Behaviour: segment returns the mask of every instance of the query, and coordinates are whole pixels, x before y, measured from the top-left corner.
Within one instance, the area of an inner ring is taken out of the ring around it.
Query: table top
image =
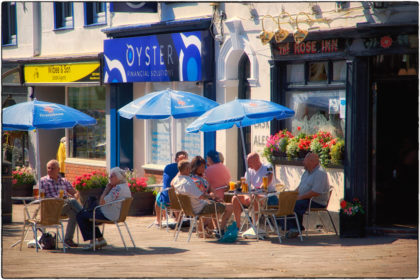
[[[11,197],[12,200],[35,200],[35,197],[33,196],[28,196],[24,197]]]

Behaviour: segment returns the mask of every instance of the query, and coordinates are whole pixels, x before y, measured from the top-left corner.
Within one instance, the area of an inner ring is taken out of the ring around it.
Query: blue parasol
[[[73,108],[60,104],[49,102],[40,101],[36,100],[21,103],[2,109],[2,130],[26,130],[49,129],[56,129],[71,128],[77,125],[96,125],[96,120],[90,116]],[[36,147],[37,161],[36,165],[38,182],[39,184],[40,174],[39,139],[38,132],[36,130]]]

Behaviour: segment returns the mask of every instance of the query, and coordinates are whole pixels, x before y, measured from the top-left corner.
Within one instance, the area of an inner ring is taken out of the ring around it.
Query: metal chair
[[[180,229],[184,220],[182,207],[181,206],[178,200],[174,187],[172,187],[168,189],[170,204],[169,210],[173,211],[177,211],[179,212],[177,222],[175,228],[174,237],[176,234],[179,226]],[[191,223],[191,218],[190,221]]]
[[[284,234],[287,230],[287,219],[295,219],[299,232],[300,240],[303,241],[301,231],[298,220],[297,215],[294,211],[295,206],[297,198],[299,194],[297,191],[286,191],[279,194],[279,201],[277,209],[270,208],[266,209],[263,209],[260,211],[263,216],[264,214],[267,220],[267,216],[271,216],[273,220],[279,240],[280,244],[282,242],[276,219],[279,218],[284,218]],[[259,224],[257,230],[257,237],[259,233]]]
[[[324,230],[326,228],[325,225],[325,224],[320,214],[322,212],[326,212],[328,215],[330,219],[332,225],[334,229],[336,235],[338,235],[334,222],[330,213],[327,208],[328,208],[329,202],[333,191],[333,187],[331,186],[329,190],[329,195],[326,207],[324,208],[313,208],[311,207],[312,201],[313,198],[311,198],[309,203],[308,210],[303,214],[306,215],[307,215],[306,222],[306,226],[305,230],[306,232],[306,236],[308,236],[309,222],[309,218],[311,213],[317,213],[323,225]]]
[[[127,224],[125,220],[128,214],[133,199],[134,198],[131,197],[127,198],[110,202],[103,205],[96,206],[93,211],[93,218],[88,220],[92,221],[93,231],[93,251],[95,251],[96,242],[95,233],[95,227],[98,223],[103,225],[103,234],[104,232],[104,228],[105,224],[115,224],[117,227],[121,238],[125,248],[128,252],[124,238],[121,232],[119,224],[123,223],[129,235],[134,248],[136,248],[134,241],[130,232]],[[121,206],[120,215],[118,219],[114,221],[97,219],[95,218],[95,214],[96,210],[100,208],[109,205],[114,204],[117,203],[121,203]]]
[[[204,224],[202,220],[203,217],[208,217],[213,218],[214,216],[215,215],[215,219],[217,220],[217,227],[219,231],[219,234],[221,234],[217,210],[216,206],[216,202],[213,203],[215,208],[215,214],[202,214],[195,214],[192,207],[191,200],[189,196],[185,194],[176,194],[177,197],[180,205],[183,212],[183,217],[188,216],[193,217],[193,221],[190,225],[189,234],[187,242],[189,242],[192,234],[192,232],[197,223],[197,219],[201,220],[202,229],[205,239],[204,228]],[[180,229],[180,227],[179,227],[176,233],[175,240],[176,241],[178,237]]]
[[[40,219],[35,218],[35,217],[25,220],[23,228],[20,249],[21,251],[25,232],[25,227],[29,224],[32,228],[36,242],[35,241],[36,252],[38,252],[38,246],[42,249],[38,242],[37,233],[37,229],[41,229],[52,228],[56,228],[56,248],[58,248],[58,240],[60,239],[63,246],[63,252],[65,252],[64,237],[64,231],[63,226],[60,219],[63,206],[64,206],[64,200],[59,198],[48,198],[40,200],[40,209],[41,213],[40,215]],[[61,227],[61,239],[58,231]],[[23,210],[27,212],[27,209]]]

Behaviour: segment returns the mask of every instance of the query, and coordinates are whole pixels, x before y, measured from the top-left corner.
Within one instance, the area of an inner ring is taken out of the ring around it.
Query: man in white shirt
[[[248,170],[245,174],[247,181],[250,185],[250,190],[257,190],[262,189],[263,185],[263,177],[267,175],[268,181],[268,192],[274,192],[276,191],[274,183],[275,183],[272,166],[269,164],[263,164],[260,159],[259,153],[250,153],[247,157],[248,166]],[[237,224],[238,228],[240,227],[240,220],[242,209],[240,203],[245,207],[249,207],[252,199],[250,195],[237,195],[232,198],[233,210]],[[270,196],[267,202],[268,205],[278,205],[278,197],[274,195]],[[259,197],[259,199],[255,199],[254,205],[254,209],[258,212],[258,201],[262,201],[262,197]]]
[[[190,163],[186,160],[182,160],[178,162],[178,166],[179,174],[172,180],[171,184],[175,189],[176,192],[180,194],[185,194],[190,197],[192,206],[194,213],[199,214],[210,214],[215,213],[215,209],[214,204],[205,200],[208,199],[214,200],[217,198],[212,194],[208,194],[200,190],[196,185],[190,176],[191,168]],[[228,220],[232,214],[233,208],[230,203],[226,203],[216,202],[217,213],[223,213],[222,219],[220,225],[222,232],[226,225]]]

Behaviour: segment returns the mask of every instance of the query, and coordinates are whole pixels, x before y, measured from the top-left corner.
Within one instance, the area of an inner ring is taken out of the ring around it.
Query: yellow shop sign
[[[29,84],[40,83],[80,83],[93,82],[98,83],[100,80],[100,62],[90,62],[88,63],[78,63],[56,64],[42,64],[24,65],[24,71],[25,83]]]

